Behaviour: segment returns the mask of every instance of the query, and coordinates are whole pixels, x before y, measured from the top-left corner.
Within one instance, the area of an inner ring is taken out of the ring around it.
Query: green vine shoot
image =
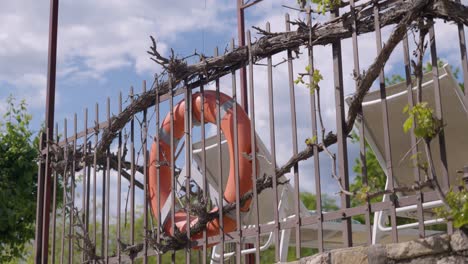
[[[408,105],[404,107],[403,112],[408,114],[408,117],[405,121],[403,125],[403,129],[405,133],[409,132],[413,127],[415,136],[419,138],[423,138],[424,140],[429,141],[437,135],[442,127],[441,121],[433,116],[433,110],[429,107],[427,102],[422,102],[417,104],[411,108]]]

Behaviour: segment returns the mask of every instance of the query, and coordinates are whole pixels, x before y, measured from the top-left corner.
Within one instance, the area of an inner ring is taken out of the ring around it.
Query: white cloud
[[[235,35],[235,16],[226,13],[234,14],[235,1],[223,1],[207,0],[207,8],[199,1],[173,1],[169,4],[163,0],[154,1],[144,0],[127,1],[119,0],[94,1],[88,0],[79,1],[63,0],[60,5],[59,58],[58,76],[62,78],[75,79],[94,79],[101,80],[107,72],[117,69],[128,68],[142,74],[155,73],[155,64],[150,61],[146,52],[149,42],[148,35],[154,35],[158,40],[158,48],[165,54],[173,43],[194,41],[185,37],[185,33],[201,30],[216,32],[228,31]],[[33,106],[44,104],[45,92],[45,75],[47,59],[48,1],[23,1],[7,1],[0,11],[0,81],[5,81],[17,87],[17,93],[22,96],[26,96],[29,103]],[[289,98],[289,90],[287,64],[283,64],[274,69],[275,116],[277,161],[278,165],[282,165],[292,156]],[[325,78],[321,83],[321,92],[322,112],[327,131],[336,131],[333,69],[331,45],[324,47],[314,47],[314,64]],[[256,66],[255,80],[256,116],[257,130],[266,146],[270,146],[269,125],[269,117],[266,67]],[[283,31],[285,27],[284,9],[280,4],[291,4],[291,1],[284,0],[279,2],[263,1],[256,7],[245,11],[255,17],[245,25],[257,25],[263,27],[269,20],[273,31]],[[299,150],[303,149],[305,139],[311,136],[310,99],[309,91],[305,87],[295,86]],[[456,26],[438,23],[436,27],[437,43],[440,53],[451,61],[451,56],[459,56],[457,43]],[[345,95],[353,94],[355,88],[352,76],[353,58],[351,40],[342,40],[343,71]],[[359,50],[361,71],[366,69],[376,56],[375,37],[374,33],[359,36]],[[310,191],[315,191],[312,160],[308,160],[301,165],[301,188]],[[326,172],[330,167],[330,160],[321,154],[322,184],[325,191],[333,192],[337,190],[336,183],[332,182]],[[386,72],[391,72],[400,66],[403,59],[402,48],[398,47],[386,66]],[[302,72],[308,63],[306,50],[302,50],[301,58],[294,61],[295,79],[298,72]],[[230,95],[231,76],[222,79],[223,90]],[[387,39],[393,27],[383,29],[383,40]],[[274,64],[280,61],[287,55],[283,54],[274,55]],[[292,11],[291,19],[295,19],[298,14]],[[351,145],[348,153],[356,153]],[[349,164],[354,161],[350,157]],[[457,52],[452,52],[455,46]]]
[[[107,72],[118,69],[127,68],[139,74],[152,74],[157,69],[146,52],[150,43],[148,36],[153,34],[160,41],[158,47],[160,52],[167,53],[168,42],[188,40],[179,39],[182,34],[203,29],[212,32],[220,32],[230,25],[226,21],[229,17],[223,16],[223,12],[231,11],[235,5],[229,2],[223,3],[212,0],[207,0],[206,8],[198,1],[173,1],[169,4],[164,0],[154,1],[145,0],[127,1],[75,1],[65,0],[60,2],[59,13],[58,52],[58,77],[70,80],[82,79],[87,80],[91,79],[102,80]],[[36,83],[27,82],[27,76],[45,76],[47,67],[47,54],[49,19],[49,1],[18,0],[3,2],[0,12],[0,80],[15,86],[20,97],[29,97],[25,93],[41,95],[43,87]]]
[[[19,75],[17,79],[12,80],[11,82],[17,89],[13,95],[16,99],[20,100],[24,99],[27,103],[29,107],[33,108],[37,108],[45,105],[46,95],[46,83],[47,81],[45,75],[32,73],[26,73],[20,77]]]

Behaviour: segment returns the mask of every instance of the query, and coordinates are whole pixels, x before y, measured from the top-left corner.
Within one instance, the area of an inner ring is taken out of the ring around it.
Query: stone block
[[[439,254],[450,251],[450,237],[447,235],[443,235],[439,236],[430,237],[425,239],[420,239],[412,241],[390,244],[386,245],[387,257],[388,259],[399,260],[414,258],[421,256],[436,254]]]
[[[350,248],[335,250],[331,251],[331,263],[335,264],[348,263],[368,264],[368,248],[366,247],[352,247],[354,248]]]
[[[464,251],[468,250],[468,239],[467,235],[466,235],[460,231],[455,231],[451,237],[451,239],[450,244],[453,251],[459,252],[460,251]]]

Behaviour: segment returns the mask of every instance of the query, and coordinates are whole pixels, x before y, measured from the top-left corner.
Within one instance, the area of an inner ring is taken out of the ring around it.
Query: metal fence
[[[149,207],[149,167],[155,165],[158,177],[161,166],[170,166],[170,190],[177,190],[170,193],[171,208],[168,218],[174,231],[178,209],[174,206],[180,201],[188,212],[202,201],[210,200],[209,181],[205,176],[197,189],[192,178],[193,142],[200,138],[201,159],[197,163],[201,175],[207,175],[207,164],[213,161],[206,158],[208,130],[203,125],[195,132],[193,124],[211,122],[215,150],[220,162],[208,166],[218,178],[218,183],[225,181],[228,176],[223,174],[221,155],[230,155],[222,150],[223,134],[221,130],[222,114],[228,112],[235,121],[245,110],[238,105],[226,110],[220,95],[220,82],[231,83],[230,96],[234,102],[239,101],[237,81],[238,70],[230,74],[193,90],[181,88],[155,98],[154,107],[133,113],[131,120],[116,134],[112,144],[108,146],[104,157],[98,157],[94,151],[114,115],[118,115],[147,89],[144,81],[139,92],[131,88],[128,96],[119,95],[119,101],[111,106],[110,98],[104,105],[104,111],[98,103],[92,111],[85,109],[81,119],[75,113],[71,128],[68,120],[64,120],[61,130],[56,125],[53,143],[47,139],[51,135],[44,135],[41,143],[43,156],[38,185],[43,190],[38,197],[38,213],[48,215],[46,204],[51,204],[50,221],[44,222],[40,245],[46,261],[53,263],[88,261],[112,263],[136,260],[166,262],[165,256],[176,262],[176,251],[169,251],[162,257],[153,245],[168,240],[161,223],[159,198],[157,211]],[[314,247],[320,252],[331,248],[326,243],[331,230],[326,226],[332,223],[340,227],[334,234],[340,234],[342,247],[372,243],[373,231],[372,219],[375,213],[385,211],[390,217],[391,242],[399,242],[398,208],[415,207],[418,236],[423,238],[428,232],[424,222],[426,215],[422,204],[440,200],[437,192],[430,188],[419,189],[407,195],[372,203],[368,199],[360,205],[351,206],[350,195],[340,192],[338,210],[323,213],[321,196],[324,192],[321,182],[324,178],[322,166],[327,166],[328,156],[318,153],[324,149],[318,144],[312,144],[314,171],[308,178],[313,179],[316,197],[316,213],[305,213],[301,207],[300,190],[306,188],[299,175],[304,173],[296,163],[287,177],[291,182],[293,214],[285,216],[280,206],[283,194],[279,191],[285,183],[280,178],[271,177],[270,201],[259,200],[258,181],[253,181],[250,216],[253,221],[248,225],[243,225],[244,212],[240,205],[241,199],[239,164],[243,155],[249,155],[253,173],[259,171],[263,156],[258,155],[260,141],[269,139],[266,145],[269,175],[276,175],[282,167],[277,161],[278,128],[288,128],[291,138],[279,140],[289,140],[293,156],[297,156],[302,145],[298,138],[297,115],[305,113],[310,121],[309,134],[320,143],[322,135],[318,113],[318,93],[310,93],[310,105],[296,105],[296,85],[294,80],[303,69],[294,68],[294,50],[288,50],[284,61],[288,71],[289,101],[285,98],[280,110],[289,112],[291,123],[275,123],[275,92],[285,87],[276,87],[273,80],[276,68],[271,57],[255,64],[251,56],[247,69],[248,93],[243,101],[248,110],[252,153],[239,153],[239,130],[237,122],[232,122],[234,171],[236,207],[229,215],[235,222],[235,231],[210,236],[204,230],[198,240],[187,234],[187,240],[191,240],[190,246],[178,251],[184,253],[186,262],[207,262],[213,260],[212,245],[218,245],[218,254],[230,256],[228,251],[233,250],[237,263],[261,262],[264,252],[261,245],[270,241],[277,261],[285,260],[283,249],[289,247],[289,241],[282,241],[284,231],[289,230],[293,233],[296,258],[304,257],[304,247]],[[361,72],[360,66],[356,19],[351,26],[353,61],[342,61],[341,39],[337,39],[331,46],[333,69],[334,91],[337,146],[336,155],[338,181],[345,190],[350,189],[348,134],[346,130],[345,99],[343,85],[343,63],[353,63],[355,73]],[[388,180],[387,191],[396,193],[393,169],[395,161],[391,157],[392,143],[389,138],[391,129],[388,112],[385,78],[383,70],[379,77],[379,89],[382,102],[382,126],[384,133],[384,155]],[[437,118],[443,120],[437,56],[434,27],[429,28],[429,51],[431,59]],[[160,140],[168,140],[170,164],[150,164],[150,143],[160,145]],[[174,107],[181,101],[185,101],[183,143],[174,137]],[[466,49],[463,25],[454,25],[459,31],[459,46],[464,86],[468,85]],[[410,50],[407,36],[402,42],[406,86],[411,90],[414,85],[411,75]],[[256,137],[256,111],[259,107],[268,108],[268,135],[261,134]],[[382,49],[382,36],[379,16],[383,1],[368,8],[374,15],[377,53]],[[205,120],[205,103],[207,90],[214,91],[216,120]],[[254,87],[256,70],[260,67],[266,67],[267,87]],[[264,224],[260,220],[261,207],[274,205],[273,220]],[[360,240],[353,233],[353,219],[357,216],[364,216],[365,221],[359,225],[365,238]],[[224,231],[223,206],[212,201],[205,205],[211,208],[219,207],[219,229]],[[193,105],[198,103],[192,100],[195,91],[199,93],[197,100],[201,100],[200,120],[194,120]],[[314,45],[304,47],[310,66],[310,73],[314,71]],[[438,139],[441,152],[441,163],[447,164],[444,134],[439,134]],[[170,123],[170,135],[160,135],[163,118],[167,116]],[[448,182],[450,172],[445,169],[442,179],[444,191],[456,183]],[[363,140],[359,140],[361,164],[365,164],[366,146]],[[267,99],[259,102],[255,89],[267,89]],[[304,237],[307,229],[314,229],[313,246]],[[218,201],[225,201],[223,184],[219,184]],[[422,182],[420,170],[416,168],[414,172],[415,181]],[[248,51],[251,55],[251,34],[247,32]],[[366,165],[362,169],[363,182],[367,184]],[[408,134],[413,145],[417,145],[417,138],[412,134]],[[408,92],[409,105],[414,103],[413,92]],[[286,30],[290,31],[290,18],[286,15]],[[193,221],[197,216],[186,214],[187,222]],[[454,229],[449,222],[445,230],[450,233]],[[186,225],[183,230],[190,234],[191,225]],[[359,135],[363,139],[367,136],[362,128]],[[354,1],[350,1],[350,10],[354,12]],[[337,10],[331,14],[331,19],[339,15]],[[179,177],[186,178],[181,186],[178,181]],[[185,175],[178,169],[185,164]],[[417,154],[417,148],[411,148],[412,154]],[[465,99],[468,103],[468,93],[465,89]],[[235,248],[227,248],[227,244],[234,244]],[[242,257],[248,253],[255,258]],[[224,262],[223,256],[215,261]],[[151,89],[158,89],[156,82]],[[188,203],[185,199],[199,203]],[[367,117],[360,115],[361,120]]]

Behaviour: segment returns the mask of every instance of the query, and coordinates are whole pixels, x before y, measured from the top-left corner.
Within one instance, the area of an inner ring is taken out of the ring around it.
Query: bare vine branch
[[[199,63],[188,65],[181,59],[177,59],[172,50],[170,58],[166,58],[157,52],[156,41],[152,38],[152,45],[148,53],[172,75],[172,86],[168,86],[170,82],[158,80],[153,88],[141,94],[119,114],[111,118],[109,126],[102,131],[99,143],[94,151],[100,159],[105,154],[107,148],[112,142],[134,114],[138,113],[154,105],[156,96],[166,95],[170,89],[178,89],[182,81],[186,80],[186,87],[191,89],[215,80],[248,64],[249,58],[247,47],[239,47],[230,52],[218,57],[207,58]],[[388,41],[387,45],[396,45],[395,41],[400,40],[405,28],[399,24],[407,25],[417,17],[423,17],[440,18],[468,25],[468,6],[448,0],[437,0],[430,2],[426,0],[400,1],[387,0],[379,4],[385,7],[381,14],[381,27],[399,23],[392,39]],[[309,42],[309,30],[299,26],[296,32],[282,32],[269,36],[264,36],[252,44],[252,52],[254,63],[271,55],[288,50],[295,50]],[[345,39],[351,37],[350,25],[355,22],[349,12],[333,20],[314,27],[311,45],[327,45],[338,39]],[[375,62],[368,70],[371,74],[366,74],[361,80],[361,87],[355,95],[355,99],[351,106],[347,121],[347,133],[351,130],[363,97],[367,92],[370,85],[378,74],[380,68],[384,65],[393,49],[385,46]],[[368,2],[356,7],[357,14],[355,16],[358,20],[356,32],[360,34],[374,31],[373,12],[372,7]],[[57,164],[56,169],[60,171],[64,164]],[[331,137],[325,142],[335,143]],[[91,153],[80,156],[94,155]]]
[[[91,160],[94,154],[101,160],[106,158],[106,151],[118,134],[134,115],[154,105],[156,97],[165,95],[172,90],[178,91],[183,83],[186,88],[191,89],[215,80],[244,66],[249,62],[249,53],[246,47],[240,47],[219,57],[204,58],[200,63],[189,65],[182,59],[177,59],[172,49],[169,59],[163,56],[157,51],[157,45],[155,39],[151,37],[152,45],[148,52],[154,61],[163,67],[172,76],[170,80],[156,82],[156,86],[148,91],[141,94],[117,116],[111,118],[107,128],[102,130],[101,138],[93,153],[82,153],[81,149],[76,155],[67,158],[64,163],[57,163],[53,169],[59,170],[67,167],[70,162]],[[396,1],[390,0],[380,3],[386,6],[380,16],[382,26],[397,24],[381,51],[366,72],[358,77],[357,90],[350,103],[344,134],[347,136],[351,132],[365,96],[383,68],[395,48],[405,36],[408,27],[417,19],[424,17],[445,19],[468,25],[468,7],[458,3],[447,0],[405,0]],[[337,40],[351,37],[352,31],[349,29],[355,18],[348,12],[333,20],[320,25],[315,25],[311,37],[309,26],[299,25],[296,32],[267,33],[252,45],[253,63],[257,61],[286,50],[296,50],[305,44],[316,45],[327,45]],[[199,220],[190,230],[190,234],[176,230],[173,236],[163,237],[159,244],[147,237],[150,243],[159,253],[180,249],[190,246],[191,241],[187,238],[206,230],[206,224],[219,217],[219,211],[207,212],[206,201],[202,200],[199,207],[193,205],[191,211]],[[331,132],[325,135],[322,123],[322,142],[318,144],[308,144],[304,150],[291,157],[287,163],[276,170],[275,175],[264,176],[257,179],[257,192],[260,193],[264,190],[273,186],[273,177],[279,178],[287,173],[300,162],[313,156],[314,146],[320,151],[328,151],[327,147],[337,142],[337,136]],[[367,3],[361,6],[356,7],[357,12],[355,16],[358,20],[356,32],[360,34],[374,31],[374,20],[372,7]],[[138,245],[126,245],[120,242],[122,247],[133,255],[141,249]],[[243,205],[252,198],[254,191],[250,191],[241,197],[239,207]],[[236,208],[235,202],[223,206],[224,213],[229,213]],[[432,182],[436,181],[435,173],[432,173]],[[57,149],[56,153],[63,153]],[[279,185],[287,183],[282,181]],[[332,173],[336,176],[336,170]]]

